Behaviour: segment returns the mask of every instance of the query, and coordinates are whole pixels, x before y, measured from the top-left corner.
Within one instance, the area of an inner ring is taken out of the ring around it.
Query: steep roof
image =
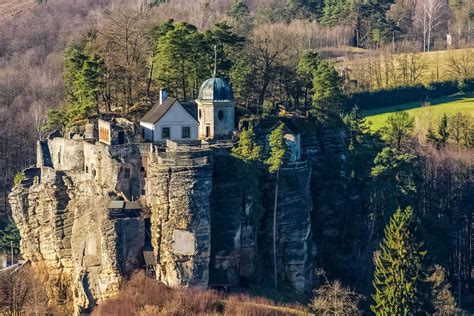
[[[196,103],[191,101],[192,102],[182,102],[181,104],[186,111],[197,121],[198,121],[198,112],[197,105]]]
[[[156,104],[144,115],[140,121],[145,123],[149,123],[153,124],[159,121],[169,110],[174,104],[177,100],[174,98],[169,97],[164,100],[162,104]]]

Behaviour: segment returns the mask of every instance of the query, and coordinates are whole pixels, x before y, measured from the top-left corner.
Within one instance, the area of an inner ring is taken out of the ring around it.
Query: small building
[[[158,104],[154,105],[151,109],[140,121],[140,125],[142,129],[142,135],[145,140],[155,143],[164,142],[167,140],[180,141],[194,141],[198,139],[198,129],[199,123],[195,114],[196,105],[194,104],[181,103],[175,98],[168,97]]]
[[[197,101],[199,128],[199,139],[228,139],[232,138],[235,126],[235,102],[232,89],[228,83],[224,79],[214,77],[207,80],[201,85]]]
[[[98,121],[99,141],[105,144],[110,145],[122,145],[126,143],[125,137],[125,133],[124,129],[120,126],[111,122],[100,119]]]

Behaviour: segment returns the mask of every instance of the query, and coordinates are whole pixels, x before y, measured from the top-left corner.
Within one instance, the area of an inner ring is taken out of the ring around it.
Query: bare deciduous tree
[[[315,295],[309,306],[313,310],[319,315],[332,315],[336,316],[351,315],[361,315],[362,312],[359,308],[359,304],[364,298],[363,296],[353,291],[349,288],[343,286],[339,280],[333,281],[328,281],[324,272],[317,273],[325,278],[325,284],[313,291]]]
[[[423,41],[423,51],[430,51],[432,46],[432,41],[437,32],[442,30],[444,25],[446,29],[447,13],[450,9],[446,0],[418,0],[415,11],[415,23],[418,28],[422,33]]]

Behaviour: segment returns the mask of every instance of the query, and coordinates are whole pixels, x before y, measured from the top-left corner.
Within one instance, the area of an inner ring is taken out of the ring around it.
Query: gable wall
[[[191,137],[183,140],[198,140],[198,123],[183,107],[177,101],[172,107],[154,126],[154,141],[162,141],[162,127],[169,127],[171,132],[170,139],[173,140],[182,140],[181,135],[182,131],[182,127],[186,126],[190,127]]]

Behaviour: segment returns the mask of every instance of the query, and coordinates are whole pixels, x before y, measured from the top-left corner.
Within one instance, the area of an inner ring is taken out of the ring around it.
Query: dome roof
[[[228,83],[224,79],[220,78],[215,78],[215,77],[206,80],[201,86],[199,92],[198,100],[222,101],[233,101],[234,99],[232,89]]]

